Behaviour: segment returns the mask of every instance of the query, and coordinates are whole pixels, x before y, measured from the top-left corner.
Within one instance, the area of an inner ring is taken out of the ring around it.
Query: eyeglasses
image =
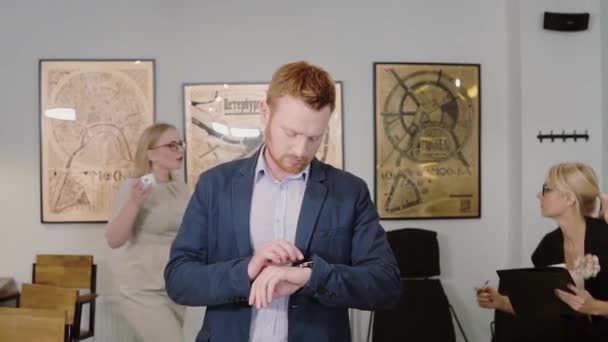
[[[543,182],[541,193],[543,196],[549,192],[553,191],[554,189],[546,185],[548,184],[544,183]]]
[[[180,140],[181,141],[173,141],[169,143],[157,146],[150,148],[150,150],[159,149],[157,148],[165,147],[169,148],[172,151],[176,152],[181,148],[185,148],[186,144],[185,142]]]

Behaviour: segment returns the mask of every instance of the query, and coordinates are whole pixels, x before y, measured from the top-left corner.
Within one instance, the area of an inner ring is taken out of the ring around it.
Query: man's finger
[[[257,285],[256,281],[254,280],[251,286],[250,290],[249,301],[248,300],[249,305],[254,305],[255,303],[255,293]]]
[[[275,289],[277,282],[276,278],[271,278],[267,286],[267,290],[266,294],[268,303],[272,302]]]
[[[278,241],[279,245],[288,252],[291,261],[295,261],[299,260],[303,258],[302,254],[297,247],[289,242],[283,240],[279,240],[281,241]]]
[[[289,253],[284,247],[277,243],[271,244],[273,245],[268,246],[268,250],[277,255],[280,259],[281,260],[279,264],[281,265],[285,264],[289,261],[290,255],[289,257]]]
[[[268,260],[276,264],[282,264],[282,261],[280,255],[273,250],[271,249],[264,251],[263,257],[267,260]]]

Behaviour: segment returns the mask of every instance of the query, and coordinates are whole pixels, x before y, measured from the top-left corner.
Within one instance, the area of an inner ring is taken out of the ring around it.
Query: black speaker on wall
[[[589,18],[589,13],[564,13],[544,12],[544,17],[543,28],[548,30],[561,31],[583,31],[588,28]]]

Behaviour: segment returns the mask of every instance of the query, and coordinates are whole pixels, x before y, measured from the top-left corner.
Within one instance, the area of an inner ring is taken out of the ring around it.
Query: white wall
[[[522,184],[521,188],[522,232],[522,261],[524,265],[531,265],[530,256],[543,235],[558,226],[553,221],[541,218],[538,199],[535,197],[543,183],[549,166],[561,161],[576,160],[590,164],[602,176],[602,85],[601,72],[602,68],[600,28],[600,0],[572,1],[543,0],[541,1],[520,1],[521,83],[521,128]],[[588,31],[570,33],[542,30],[542,15],[544,11],[557,12],[589,12],[591,16]],[[591,139],[587,142],[539,142],[536,137],[539,131],[546,132],[552,130],[556,132],[588,131]]]
[[[506,268],[519,267],[521,263],[522,229],[522,210],[520,201],[522,190],[522,160],[521,156],[522,142],[521,95],[521,55],[520,40],[521,30],[519,1],[506,1],[506,13],[507,59],[507,108],[507,176],[505,180],[507,184],[508,207],[504,209],[507,211],[507,245],[508,247],[506,264],[501,266]]]
[[[588,119],[570,119],[567,112],[599,113],[599,79],[591,72],[599,70],[598,20],[593,20],[589,32],[570,36],[541,32],[539,19],[544,8],[557,1],[458,0],[380,0],[369,2],[309,0],[305,2],[251,1],[217,1],[107,0],[102,2],[25,0],[0,5],[0,99],[2,103],[0,133],[1,216],[5,225],[0,243],[0,275],[11,275],[21,282],[29,281],[35,253],[93,253],[99,266],[99,289],[102,294],[110,292],[108,265],[112,256],[104,241],[102,224],[40,224],[39,205],[38,58],[156,58],[157,119],[182,127],[181,82],[246,81],[267,81],[275,68],[288,61],[307,59],[328,69],[336,79],[344,81],[344,119],[345,167],[374,186],[372,61],[480,63],[482,82],[482,219],[386,222],[385,228],[420,227],[438,230],[442,255],[442,278],[448,294],[471,341],[488,341],[491,312],[476,308],[472,288],[491,278],[495,285],[495,268],[518,265],[548,224],[536,224],[534,191],[540,186],[547,161],[562,156],[559,144],[538,146],[533,137],[538,129],[588,128],[593,140],[582,148],[598,157],[601,120],[592,113]],[[201,314],[193,310],[188,319],[188,336],[194,336]],[[579,3],[597,15],[599,0]],[[573,45],[584,51],[554,57]],[[364,329],[356,329],[355,341],[362,341]],[[560,118],[554,127],[545,127],[545,121]],[[367,316],[358,314],[354,320],[363,324]],[[529,226],[538,226],[538,233],[528,233]],[[554,68],[567,71],[553,74]],[[572,157],[580,151],[573,147]]]
[[[601,55],[603,56],[602,61],[602,119],[608,115],[608,59],[607,61],[608,53],[608,2],[600,2],[600,15],[602,19],[600,23],[601,31],[601,48],[602,46]],[[608,170],[608,153],[602,153],[603,165],[603,170]],[[608,135],[608,120],[603,119],[602,136]],[[605,187],[608,182],[608,172],[603,172],[602,178],[604,186],[602,189],[604,192],[608,191]],[[608,143],[608,139],[604,139],[602,146],[602,151],[605,151]]]

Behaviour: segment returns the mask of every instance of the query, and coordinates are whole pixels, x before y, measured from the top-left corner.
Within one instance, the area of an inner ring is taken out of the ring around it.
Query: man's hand
[[[277,265],[282,266],[304,259],[303,254],[292,243],[282,240],[275,240],[268,243],[258,250],[249,262],[247,270],[249,278],[252,282],[258,276],[264,267],[271,265]]]
[[[312,272],[311,268],[302,268],[286,266],[267,266],[259,275],[252,284],[249,299],[249,305],[255,305],[257,309],[266,308],[273,300],[291,295],[301,288],[304,287],[309,280]]]

